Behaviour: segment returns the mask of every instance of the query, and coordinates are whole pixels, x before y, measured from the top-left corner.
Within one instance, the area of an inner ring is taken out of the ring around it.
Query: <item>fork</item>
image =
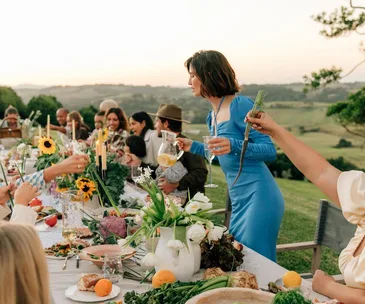
[[[67,262],[69,257],[68,255],[65,259],[64,264],[62,268],[62,270],[65,270],[67,266]]]

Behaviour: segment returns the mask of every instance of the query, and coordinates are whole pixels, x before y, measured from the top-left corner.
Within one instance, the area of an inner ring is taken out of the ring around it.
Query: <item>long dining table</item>
[[[76,257],[68,258],[66,270],[61,270],[66,259],[51,259],[47,258],[50,280],[50,285],[53,299],[55,304],[72,303],[84,303],[71,300],[65,296],[66,289],[73,285],[77,284],[81,275],[88,273],[102,273],[102,270],[91,262],[83,260],[80,261],[79,268],[76,268]],[[288,270],[284,268],[247,247],[244,247],[243,251],[244,255],[244,261],[241,268],[256,275],[259,287],[267,290],[269,282],[274,282],[285,274]],[[43,222],[36,224],[36,228],[44,247],[49,247],[63,239],[62,234],[62,222],[60,220],[55,227],[50,228]],[[151,284],[140,284],[138,281],[122,278],[115,284],[120,287],[121,291],[119,295],[114,300],[122,300],[125,292],[130,291],[145,292],[151,288]],[[303,280],[302,284],[310,293],[310,299],[328,300],[329,299],[314,292],[311,287],[311,282]],[[54,202],[50,196],[42,195],[44,205],[52,205]],[[200,280],[204,274],[202,270],[193,276],[193,280]],[[135,267],[136,264],[130,260],[122,261],[129,267]],[[102,301],[94,303],[104,303]],[[55,207],[59,209],[60,205]]]

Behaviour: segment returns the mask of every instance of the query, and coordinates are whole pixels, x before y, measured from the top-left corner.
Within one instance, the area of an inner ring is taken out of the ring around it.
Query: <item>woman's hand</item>
[[[15,204],[19,204],[21,205],[28,206],[29,202],[34,198],[40,195],[41,193],[38,189],[37,187],[33,186],[28,182],[24,182],[19,186],[15,192],[14,197]]]
[[[89,162],[89,159],[87,155],[72,155],[60,163],[56,165],[61,172],[61,174],[65,174],[82,173]]]
[[[313,290],[321,294],[325,294],[324,295],[328,294],[328,291],[329,287],[332,283],[336,283],[335,279],[332,277],[327,275],[327,274],[320,270],[316,270],[315,274],[314,274],[312,282],[312,286]]]
[[[180,150],[182,150],[186,152],[189,152],[191,148],[193,142],[194,141],[188,138],[176,138],[177,144]]]
[[[210,140],[209,139],[208,145],[208,149],[210,149],[212,153],[213,154],[217,156],[227,154],[231,152],[231,147],[230,140],[227,138],[221,137],[217,137]]]
[[[131,165],[139,166],[141,165],[141,161],[135,154],[131,153],[126,153],[124,157],[124,164],[128,166],[133,166]]]
[[[16,188],[15,185],[11,184],[10,184],[7,186],[0,187],[0,205],[4,205],[8,200],[10,200],[9,192],[10,190],[10,194],[13,195]]]
[[[251,113],[251,110],[247,115],[245,119],[245,122],[249,122],[252,124],[252,128],[260,132],[261,133],[266,134],[272,136],[274,135],[275,131],[279,126],[267,113],[260,111],[258,113],[256,117],[257,118],[250,117]]]

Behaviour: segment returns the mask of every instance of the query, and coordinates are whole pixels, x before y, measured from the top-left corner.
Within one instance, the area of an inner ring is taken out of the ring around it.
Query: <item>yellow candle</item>
[[[38,125],[38,130],[39,136],[38,134],[39,138],[41,138],[41,134],[42,136],[41,131],[41,127],[42,126]]]
[[[98,131],[98,140],[101,144],[103,141],[102,135],[102,131],[100,128]]]
[[[75,120],[72,120],[72,140],[75,141],[76,140],[75,125]]]
[[[47,115],[47,138],[50,138],[50,115]]]
[[[95,146],[95,153],[97,158],[99,155],[101,155],[100,152],[100,144],[99,140],[97,140]]]
[[[95,158],[96,165],[98,168],[100,164],[99,163],[99,155],[98,157],[97,152]]]
[[[107,170],[106,152],[106,146],[104,145],[102,145],[102,170]]]

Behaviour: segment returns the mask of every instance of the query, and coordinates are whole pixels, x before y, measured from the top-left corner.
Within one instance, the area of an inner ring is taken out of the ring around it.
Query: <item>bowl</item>
[[[107,244],[105,245],[101,245],[93,246],[82,249],[79,255],[80,259],[81,259],[93,262],[94,264],[100,268],[102,268],[103,264],[104,264],[104,260],[103,256],[108,253],[116,253],[120,252],[121,256],[121,260],[125,260],[130,258],[134,256],[136,252],[135,248],[130,247],[122,248],[118,245],[113,245]]]
[[[249,289],[245,288],[219,288],[217,289],[211,290],[198,295],[190,299],[186,304],[232,304],[237,302],[241,303],[250,304],[271,304],[275,296],[274,294],[258,290]]]

